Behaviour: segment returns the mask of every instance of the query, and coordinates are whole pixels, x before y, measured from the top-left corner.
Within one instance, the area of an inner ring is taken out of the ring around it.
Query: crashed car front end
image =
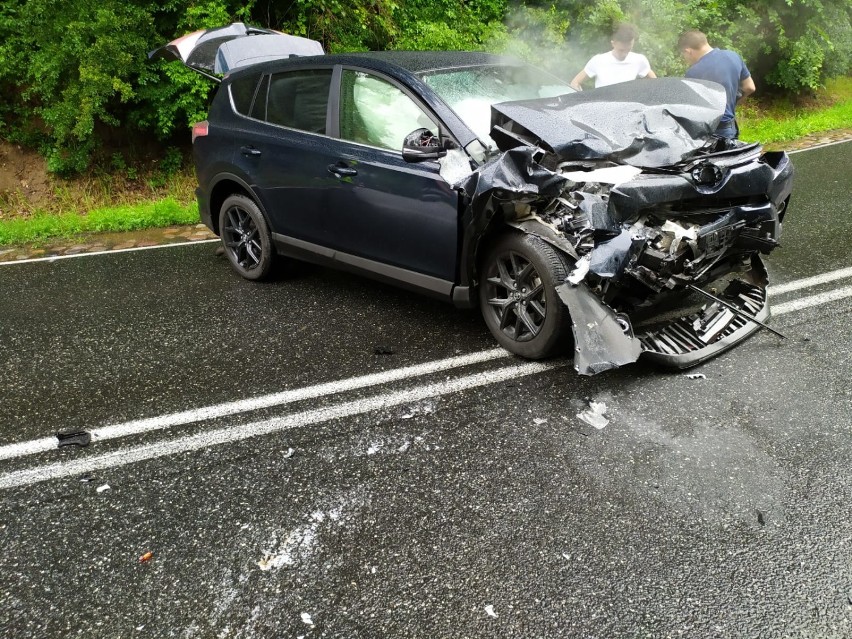
[[[555,291],[568,308],[574,325],[575,366],[580,374],[594,374],[644,358],[679,368],[691,367],[732,347],[753,333],[769,316],[766,273],[760,258],[777,247],[792,185],[793,168],[785,153],[763,153],[758,144],[733,143],[713,137],[724,94],[713,84],[673,79],[654,82],[651,92],[638,100],[628,87],[494,106],[492,136],[505,152],[468,178],[462,188],[472,199],[471,227],[483,231],[494,218],[525,233],[536,235],[562,252],[573,271]]]

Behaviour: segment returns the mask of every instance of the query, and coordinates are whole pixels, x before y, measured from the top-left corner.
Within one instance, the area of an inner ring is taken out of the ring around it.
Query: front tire
[[[250,280],[259,280],[267,278],[271,272],[275,256],[268,225],[258,206],[249,197],[242,195],[231,195],[224,201],[220,210],[219,224],[220,234],[225,253],[235,271],[244,278]]]
[[[568,310],[558,297],[554,288],[563,283],[568,273],[564,259],[552,246],[533,236],[509,232],[498,240],[485,255],[482,265],[479,289],[480,308],[486,324],[501,346],[512,353],[528,359],[543,359],[558,354],[570,340],[571,324]]]

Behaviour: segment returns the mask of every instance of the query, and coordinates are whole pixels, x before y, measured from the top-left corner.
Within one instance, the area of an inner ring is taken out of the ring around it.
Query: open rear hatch
[[[249,26],[242,23],[234,23],[224,27],[197,31],[180,37],[149,53],[149,60],[162,59],[179,61],[189,68],[209,78],[218,81],[216,74],[224,74],[232,70],[267,61],[297,56],[323,55],[324,51],[321,44],[315,40],[289,35],[263,28]]]

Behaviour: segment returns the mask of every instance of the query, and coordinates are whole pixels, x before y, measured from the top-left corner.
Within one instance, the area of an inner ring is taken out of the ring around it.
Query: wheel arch
[[[224,202],[230,195],[242,195],[247,197],[255,203],[269,224],[269,217],[263,204],[250,186],[242,179],[232,174],[221,174],[215,178],[211,186],[209,204],[214,234],[220,235],[221,230],[219,226],[219,213]]]

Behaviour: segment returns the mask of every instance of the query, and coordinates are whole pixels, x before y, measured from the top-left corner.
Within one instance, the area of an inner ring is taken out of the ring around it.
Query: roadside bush
[[[845,0],[531,0],[294,0],[285,4],[270,0],[4,0],[0,5],[0,88],[5,98],[0,104],[0,136],[41,149],[52,172],[67,174],[84,172],[98,153],[108,167],[115,149],[102,147],[113,140],[158,138],[165,148],[188,140],[187,126],[205,116],[213,83],[175,63],[149,63],[146,52],[189,31],[242,21],[320,40],[329,52],[375,49],[480,49],[513,53],[545,67],[570,79],[591,55],[608,49],[612,26],[619,21],[633,21],[641,31],[637,50],[646,53],[658,75],[682,74],[684,67],[674,47],[679,33],[692,26],[706,31],[713,45],[735,49],[744,56],[760,89],[800,93],[819,88],[828,77],[849,73],[852,68],[852,2]]]

